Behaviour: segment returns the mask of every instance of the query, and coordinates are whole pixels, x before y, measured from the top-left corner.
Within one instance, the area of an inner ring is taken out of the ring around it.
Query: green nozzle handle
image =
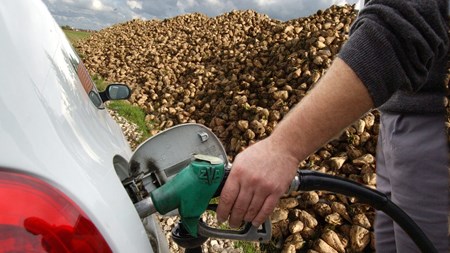
[[[182,170],[171,180],[162,186],[151,192],[151,197],[156,210],[161,214],[165,214],[173,210],[178,209],[182,222],[189,233],[195,237],[197,236],[199,219],[202,213],[207,209],[209,203],[221,185],[224,175],[224,164],[219,158],[200,156],[194,156],[195,160],[188,166]]]

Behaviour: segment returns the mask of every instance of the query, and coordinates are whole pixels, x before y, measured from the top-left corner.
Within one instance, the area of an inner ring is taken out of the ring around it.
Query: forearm
[[[278,125],[270,137],[270,141],[279,148],[295,157],[300,161],[305,159],[309,155],[314,152],[373,107],[372,99],[367,89],[349,66],[338,57],[324,76],[310,92],[302,100],[297,106],[292,109]]]

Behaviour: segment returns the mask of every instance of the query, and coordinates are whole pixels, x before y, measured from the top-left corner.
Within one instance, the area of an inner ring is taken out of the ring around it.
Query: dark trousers
[[[445,130],[445,113],[440,113],[423,115],[411,114],[402,115],[382,112],[377,151],[377,189],[388,196],[418,224],[440,252],[449,253],[449,226],[448,222],[449,208],[449,158],[448,145]],[[394,252],[403,253],[420,252],[408,235],[384,213],[378,212],[375,221],[376,251],[384,253]]]

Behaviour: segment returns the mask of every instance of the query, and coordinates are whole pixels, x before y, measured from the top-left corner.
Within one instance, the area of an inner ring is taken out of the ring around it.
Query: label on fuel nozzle
[[[222,171],[217,168],[217,166],[209,166],[205,167],[200,167],[199,170],[198,178],[204,183],[208,184],[209,185],[217,183],[220,183],[223,177],[223,175]]]

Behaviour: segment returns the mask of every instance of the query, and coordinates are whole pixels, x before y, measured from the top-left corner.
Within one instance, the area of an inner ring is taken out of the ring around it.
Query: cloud
[[[320,9],[325,9],[334,4],[355,4],[358,0],[247,0],[148,0],[52,0],[44,0],[50,11],[60,25],[69,25],[73,27],[87,29],[102,29],[116,23],[124,22],[134,18],[151,19],[163,19],[194,12],[202,13],[208,16],[213,17],[234,10],[246,10],[250,9],[260,13],[265,14],[272,18],[284,21],[301,17],[308,16],[316,12]]]
[[[98,30],[112,25],[117,23],[124,22],[138,16],[140,17],[143,15],[137,15],[125,2],[118,0],[43,0],[56,20],[61,25],[68,25],[77,28]]]
[[[103,9],[103,5],[101,1],[99,0],[93,0],[92,3],[93,10],[97,10],[99,11]]]
[[[142,9],[142,3],[141,1],[137,1],[131,0],[132,1],[127,1],[127,5],[132,9]]]

